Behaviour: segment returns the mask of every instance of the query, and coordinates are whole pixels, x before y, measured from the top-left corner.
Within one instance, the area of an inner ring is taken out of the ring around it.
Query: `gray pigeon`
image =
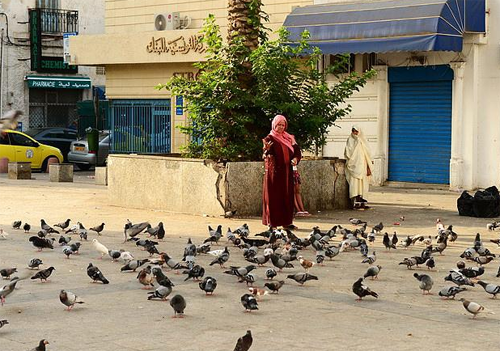
[[[454,299],[456,295],[457,294],[461,292],[466,291],[466,288],[459,287],[455,286],[449,286],[451,287],[446,287],[442,288],[439,292],[439,296],[444,297],[445,297],[448,299]]]
[[[427,291],[427,294],[430,294],[430,290],[431,290],[433,285],[433,281],[431,277],[425,274],[423,274],[419,275],[418,273],[414,273],[413,276],[420,282],[419,285],[420,289],[422,289],[422,292],[424,295]]]
[[[82,301],[78,301],[78,296],[73,293],[69,291],[61,290],[60,293],[59,297],[62,304],[63,303],[66,307],[67,305],[67,311],[71,311],[75,304],[81,304],[85,303]]]
[[[213,295],[213,293],[217,286],[217,282],[215,278],[211,277],[205,277],[202,282],[199,283],[199,286],[201,290],[205,291],[206,295],[210,294]]]
[[[287,279],[292,279],[296,281],[298,283],[302,285],[309,280],[318,280],[318,277],[308,273],[296,273],[298,274],[289,275],[288,274]]]
[[[130,240],[145,230],[149,224],[149,222],[144,222],[137,224],[133,224],[129,222],[125,224],[124,229],[124,235],[125,239],[124,242]]]
[[[496,295],[500,293],[500,286],[482,281],[478,281],[477,283],[482,286],[486,293],[493,295],[493,297],[491,297],[496,299]]]
[[[367,272],[364,274],[364,278],[371,277],[373,281],[373,279],[378,279],[378,275],[380,271],[383,268],[379,265],[375,265],[377,266],[372,266],[368,268]]]
[[[156,299],[160,299],[164,301],[168,300],[168,296],[170,295],[172,291],[172,287],[170,286],[164,286],[160,285],[154,292],[148,292],[148,300]]]
[[[174,316],[171,318],[183,318],[184,314],[184,311],[186,307],[186,302],[182,295],[176,295],[170,300],[170,304],[174,311]]]
[[[20,279],[16,277],[1,289],[0,290],[0,301],[2,306],[3,306],[5,302],[5,298],[13,292],[16,286]]]

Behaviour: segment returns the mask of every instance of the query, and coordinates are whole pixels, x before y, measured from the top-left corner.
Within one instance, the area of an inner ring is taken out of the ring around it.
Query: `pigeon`
[[[83,225],[81,222],[77,222],[77,227],[76,234],[80,236],[81,240],[87,240],[88,238],[88,234],[87,230]]]
[[[224,251],[213,260],[210,264],[210,266],[214,265],[215,264],[219,264],[221,268],[224,268],[224,263],[225,263],[229,260],[230,254],[228,248],[229,247],[225,247]]]
[[[250,265],[245,267],[241,267],[231,266],[230,269],[231,270],[225,271],[223,273],[232,275],[236,275],[237,277],[242,278],[253,270],[257,268],[255,265]]]
[[[253,310],[258,310],[258,304],[256,299],[253,295],[249,294],[245,294],[241,296],[241,300],[240,298],[242,304],[245,309],[245,312],[250,312]]]
[[[294,280],[301,285],[303,285],[306,281],[311,280],[318,280],[318,277],[310,274],[308,273],[298,273],[290,275],[289,276],[288,274],[287,279],[292,279]]]
[[[281,258],[277,255],[276,254],[272,254],[271,256],[271,260],[274,266],[278,268],[281,272],[282,268],[293,268],[293,265],[287,262]]]
[[[298,256],[299,262],[303,268],[304,268],[306,272],[315,265],[315,263],[311,261],[304,259],[303,256]]]
[[[207,242],[213,243],[214,241],[217,245],[218,243],[222,236],[222,225],[218,225],[217,229],[215,230],[210,226],[208,226],[209,234],[209,238],[205,239],[204,242],[205,243],[209,243]]]
[[[12,224],[12,228],[15,229],[20,229],[21,224],[22,226],[22,221],[14,221]]]
[[[65,237],[62,235],[61,235],[58,241],[59,244],[63,246],[69,244],[70,240],[71,242],[71,237]]]
[[[267,239],[261,239],[253,238],[241,237],[241,239],[244,243],[249,245],[251,246],[260,247],[266,245],[270,243]]]
[[[155,277],[158,284],[164,286],[175,286],[172,282],[163,272],[160,267],[154,267],[152,270],[153,276]]]
[[[189,237],[186,245],[184,249],[183,261],[193,261],[194,256],[196,256],[196,245],[193,244],[190,237]]]
[[[207,254],[210,250],[211,248],[210,243],[205,243],[196,247],[196,253],[199,254]]]
[[[378,298],[378,294],[377,293],[370,290],[367,286],[363,285],[363,278],[359,278],[352,286],[352,290],[358,297],[357,301],[361,301],[363,297],[371,295],[372,296],[376,298]]]
[[[355,218],[349,218],[349,222],[354,225],[360,225],[365,224],[368,222]]]
[[[73,293],[69,291],[63,290],[61,290],[59,296],[61,303],[63,303],[66,307],[67,305],[67,311],[71,311],[75,304],[82,304],[85,302],[81,301],[77,301],[78,297],[78,296]]]
[[[383,237],[383,243],[386,249],[390,250],[391,248],[396,249],[396,247],[391,241],[387,232],[386,232]]]
[[[154,227],[154,228],[150,225],[148,225],[146,231],[149,235],[150,237],[152,236],[157,238],[161,240],[162,239],[163,239],[165,235],[165,231],[162,222],[159,222],[158,226]]]
[[[324,263],[325,256],[323,254],[317,253],[316,256],[316,263],[321,266],[324,266],[323,261]]]
[[[485,282],[480,280],[476,283],[482,286],[486,293],[493,295],[492,299],[493,298],[496,299],[496,295],[500,293],[500,286],[498,285],[493,284]]]
[[[199,265],[195,265],[192,269],[183,271],[182,273],[185,274],[187,274],[187,276],[184,281],[186,281],[192,278],[194,280],[199,280],[204,276],[205,270],[204,268]]]
[[[31,236],[29,239],[30,242],[37,248],[38,248],[38,251],[42,251],[45,248],[53,249],[54,248],[51,240],[44,239],[37,236]]]
[[[42,219],[40,220],[41,224],[41,229],[45,231],[49,234],[53,233],[58,234],[60,233],[58,231],[54,229],[46,223],[44,219]]]
[[[154,287],[153,280],[154,282],[154,278],[151,272],[151,268],[152,267],[148,266],[147,267],[143,269],[138,273],[137,278],[139,282],[143,285],[142,289],[149,289]]]
[[[279,293],[279,289],[285,284],[285,281],[281,280],[282,281],[274,281],[265,283],[264,286],[268,288],[273,293]]]
[[[149,224],[149,222],[144,222],[137,224],[133,224],[129,222],[125,224],[124,229],[124,238],[125,236],[124,242],[128,241],[135,237],[146,229]]]
[[[268,268],[268,270],[267,268],[265,272],[266,278],[267,279],[272,280],[276,275],[277,277],[277,273],[276,270],[272,268]]]
[[[31,225],[27,223],[25,223],[23,227],[23,229],[25,233],[29,233],[31,229]]]
[[[372,229],[372,231],[376,233],[380,233],[383,230],[384,226],[382,222],[378,223],[380,224],[375,225]]]
[[[268,262],[271,254],[265,254],[263,255],[256,255],[252,257],[246,258],[247,261],[253,263],[257,264],[260,266],[261,266]]]
[[[1,239],[6,240],[8,235],[10,235],[2,229],[0,227],[0,238],[3,238]]]
[[[101,223],[101,224],[95,227],[93,227],[88,230],[93,231],[97,232],[98,235],[101,235],[101,233],[104,229],[105,223]]]
[[[163,300],[164,301],[168,300],[168,296],[171,294],[172,290],[172,286],[164,286],[160,285],[156,290],[152,292],[148,292],[148,300],[157,299]]]
[[[67,260],[68,259],[71,257],[69,256],[75,253],[71,250],[70,246],[64,246],[62,249],[63,254],[66,255]]]
[[[28,267],[31,269],[39,269],[39,266],[43,264],[42,260],[37,258],[32,258],[28,264]]]
[[[440,290],[438,294],[440,295],[438,296],[444,297],[447,299],[454,299],[456,295],[457,294],[461,292],[466,291],[466,288],[464,288],[456,286],[452,286],[448,287],[445,287]]]
[[[489,256],[478,256],[480,257],[475,257],[471,259],[468,258],[466,258],[475,262],[479,265],[481,266],[487,264],[491,262],[494,258]]]
[[[250,330],[247,330],[246,334],[238,339],[235,347],[233,351],[248,351],[252,345],[253,341],[252,335]]]
[[[395,231],[391,239],[392,247],[395,248],[396,248],[396,246],[399,240],[397,236],[397,234]]]
[[[168,267],[173,270],[185,269],[189,269],[185,263],[180,263],[170,257],[168,254],[164,253],[160,253],[160,256]]]
[[[120,250],[108,250],[108,254],[112,259],[112,261],[116,261],[117,260],[121,257],[122,253]]]
[[[246,282],[247,286],[249,285],[253,285],[253,284],[255,281],[255,275],[254,277],[253,273],[249,273],[241,277],[239,277],[238,282]]]
[[[462,297],[459,301],[463,302],[463,306],[469,313],[473,314],[473,317],[471,318],[475,319],[476,315],[480,313],[481,312],[485,311],[485,308],[479,304],[475,302],[469,301],[463,298]]]
[[[104,276],[98,267],[95,266],[91,263],[90,262],[87,268],[87,275],[92,279],[94,283],[97,281],[99,281],[103,283],[104,284],[109,284],[109,282]]]
[[[381,272],[379,271],[383,268],[379,265],[375,265],[377,266],[372,266],[368,268],[367,272],[364,274],[364,278],[371,277],[373,281],[373,279],[378,279],[378,274]]]
[[[206,295],[210,294],[213,295],[213,293],[217,286],[217,281],[215,278],[208,276],[207,275],[199,284],[200,289],[204,291],[205,291]]]
[[[327,257],[331,260],[335,257],[340,253],[340,249],[338,247],[334,246],[328,246],[330,247],[326,247],[324,252],[326,257]]]
[[[433,270],[435,267],[435,262],[433,257],[431,257],[425,262],[427,263],[425,263],[427,267],[429,270]]]
[[[248,288],[249,292],[259,300],[259,297],[263,296],[268,294],[268,291],[261,289],[257,287],[252,287]]]
[[[50,344],[49,343],[46,339],[41,339],[37,347],[34,348],[30,351],[46,351],[46,345]]]
[[[459,272],[468,278],[475,278],[484,274],[484,270],[485,271],[484,267],[477,267],[465,268],[465,264],[464,267],[460,269],[459,268]]]
[[[0,275],[1,275],[3,279],[10,279],[10,276],[15,273],[17,272],[17,268],[13,267],[15,268],[9,268],[1,269],[0,271]]]
[[[15,277],[7,284],[0,289],[0,302],[2,306],[3,306],[5,302],[5,298],[9,295],[15,290],[16,286],[20,279],[16,277]]]
[[[184,311],[186,307],[186,302],[183,296],[179,295],[175,295],[170,301],[170,304],[174,311],[174,316],[171,318],[183,318],[184,314]]]
[[[420,289],[422,290],[422,294],[430,294],[430,290],[432,289],[433,283],[434,283],[432,279],[429,275],[423,274],[419,275],[418,273],[414,273],[413,276],[420,282],[419,285]]]
[[[417,261],[415,257],[407,258],[406,256],[403,261],[398,264],[401,265],[406,265],[407,267],[407,269],[412,269],[413,266],[417,265]]]
[[[466,277],[462,274],[456,271],[450,271],[450,274],[443,279],[446,281],[451,281],[459,286],[465,285],[474,286],[474,283],[471,282],[469,278]]]
[[[41,270],[31,277],[31,279],[40,279],[41,282],[47,282],[50,276],[55,269],[52,265],[51,267],[47,268],[48,269]]]
[[[0,320],[0,328],[1,328],[6,325],[9,324],[8,320]]]
[[[135,260],[128,262],[125,266],[121,267],[121,270],[122,272],[127,271],[131,271],[135,272],[137,268],[138,268],[148,262],[148,259],[145,259],[141,260]]]
[[[54,225],[54,227],[59,227],[63,230],[64,230],[69,227],[69,225],[71,221],[72,220],[68,219],[65,221]]]
[[[75,254],[79,254],[79,251],[81,244],[80,242],[76,242],[74,243],[69,245],[71,249]]]
[[[107,247],[100,243],[97,239],[93,239],[92,242],[92,246],[97,252],[101,254],[100,259],[101,259],[106,255],[108,254],[109,250]]]
[[[375,262],[377,258],[376,256],[376,252],[374,250],[372,255],[367,255],[365,259],[362,260],[362,263],[367,263],[371,265]]]
[[[244,224],[236,229],[233,233],[238,235],[241,237],[248,237],[250,233],[249,228],[249,227],[245,222]]]

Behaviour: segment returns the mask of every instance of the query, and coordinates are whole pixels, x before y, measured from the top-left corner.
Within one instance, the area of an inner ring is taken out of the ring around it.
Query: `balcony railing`
[[[40,14],[41,28],[42,34],[58,35],[62,35],[62,33],[74,32],[78,32],[78,11],[74,10],[67,10],[45,9],[40,9]]]

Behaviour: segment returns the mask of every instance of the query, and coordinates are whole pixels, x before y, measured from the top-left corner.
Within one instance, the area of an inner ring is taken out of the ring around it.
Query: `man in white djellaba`
[[[358,126],[354,125],[353,124],[350,136],[347,140],[344,154],[346,159],[346,178],[349,184],[349,196],[353,203],[354,208],[364,208],[367,201],[363,198],[364,194],[368,192],[368,189],[371,173],[370,167],[372,162],[367,143],[363,136],[362,132]]]

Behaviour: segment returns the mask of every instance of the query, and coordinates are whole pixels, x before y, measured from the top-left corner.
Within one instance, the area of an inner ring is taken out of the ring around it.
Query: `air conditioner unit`
[[[181,24],[180,21],[180,16],[179,12],[170,12],[172,13],[157,14],[156,13],[154,22],[155,30],[159,31],[170,30],[180,29]]]

